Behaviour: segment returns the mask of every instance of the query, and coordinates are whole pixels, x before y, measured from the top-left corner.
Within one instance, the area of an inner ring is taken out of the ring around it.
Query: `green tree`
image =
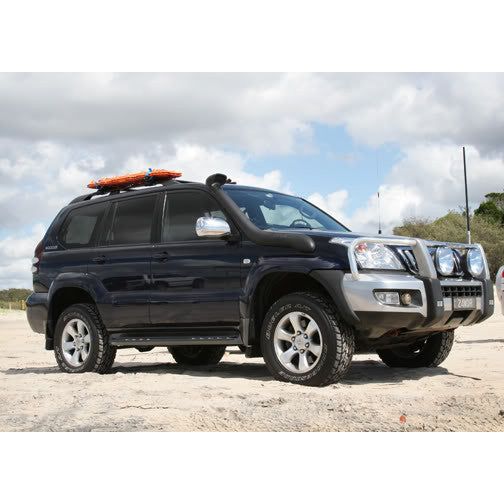
[[[490,193],[485,196],[486,201],[482,202],[475,212],[475,215],[483,216],[497,223],[504,225],[504,193]]]
[[[10,288],[11,289],[0,290],[0,301],[10,302],[14,302],[24,300],[30,295],[32,291],[28,289]]]
[[[493,192],[486,195],[485,196],[486,199],[495,203],[495,204],[499,209],[500,211],[504,213],[504,192]]]

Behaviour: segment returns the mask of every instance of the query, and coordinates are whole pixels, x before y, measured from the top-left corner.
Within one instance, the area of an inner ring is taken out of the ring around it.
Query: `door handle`
[[[105,263],[106,259],[104,255],[100,255],[102,256],[99,256],[92,258],[92,261],[97,264],[101,264]]]
[[[165,252],[155,253],[153,255],[153,259],[159,261],[165,261],[167,260],[169,256],[168,252],[164,251]]]

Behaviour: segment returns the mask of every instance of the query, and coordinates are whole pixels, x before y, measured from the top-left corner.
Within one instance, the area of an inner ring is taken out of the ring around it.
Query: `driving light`
[[[411,304],[412,302],[412,297],[410,293],[402,293],[400,297],[402,304],[406,305],[407,306]]]
[[[380,243],[361,243],[356,246],[354,251],[356,259],[361,268],[366,269],[399,270],[403,270],[404,268],[400,261],[391,249]]]
[[[467,253],[466,260],[467,268],[469,273],[474,277],[480,277],[484,270],[484,259],[482,253],[479,249],[470,249]]]
[[[394,291],[375,291],[374,294],[377,300],[381,303],[387,305],[400,305],[400,302],[399,293]]]
[[[436,267],[439,273],[444,276],[448,276],[454,273],[455,265],[455,260],[453,250],[447,247],[438,247],[435,254],[435,259]]]

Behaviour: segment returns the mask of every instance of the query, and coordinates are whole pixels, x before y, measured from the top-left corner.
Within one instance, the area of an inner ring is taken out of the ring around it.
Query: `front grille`
[[[415,274],[418,274],[418,267],[413,253],[411,249],[403,247],[397,247],[396,250],[398,252],[407,268],[409,271]]]
[[[448,286],[442,286],[443,297],[453,298],[454,297],[482,297],[482,287],[479,285],[450,285]]]

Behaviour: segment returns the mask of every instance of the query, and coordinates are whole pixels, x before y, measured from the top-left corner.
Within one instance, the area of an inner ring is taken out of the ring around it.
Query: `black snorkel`
[[[223,184],[234,184],[226,175],[217,173],[206,178],[206,184],[218,200],[227,210],[232,216],[235,221],[251,241],[259,245],[291,248],[303,253],[309,253],[315,251],[315,243],[313,239],[307,235],[295,233],[285,233],[273,231],[261,230],[251,222],[235,203],[232,198],[228,196],[222,188]]]

